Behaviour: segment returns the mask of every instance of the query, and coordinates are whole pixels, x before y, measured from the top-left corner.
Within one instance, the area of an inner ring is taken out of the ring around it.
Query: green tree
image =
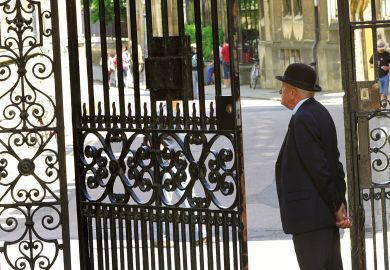
[[[105,14],[106,24],[109,24],[114,22],[115,17],[113,0],[104,0],[105,10]],[[100,20],[99,19],[99,4],[100,0],[89,0],[90,4],[90,12],[91,20],[94,24],[95,23]],[[120,9],[121,21],[125,21],[126,19],[126,0],[121,0],[120,3]],[[83,0],[81,0],[82,2],[83,4]]]
[[[213,49],[213,45],[212,28],[211,26],[204,26],[206,27],[202,27],[202,46],[203,50],[204,58],[208,61],[212,60],[211,53]],[[189,36],[190,36],[191,43],[195,43],[196,39],[196,34],[195,25],[193,24],[188,24],[186,25],[185,26],[185,34]],[[219,34],[218,32],[219,40],[219,44],[222,44],[223,38],[223,34],[221,29],[219,29]]]

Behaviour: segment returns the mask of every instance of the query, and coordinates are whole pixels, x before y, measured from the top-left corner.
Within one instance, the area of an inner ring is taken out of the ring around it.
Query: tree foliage
[[[206,27],[202,27],[202,45],[204,58],[208,61],[212,60],[211,53],[213,49],[213,45],[212,28],[211,26],[204,26]],[[185,34],[189,36],[190,36],[191,43],[195,43],[196,41],[196,34],[195,25],[193,24],[188,24],[186,25],[185,26]],[[221,45],[223,40],[223,35],[222,30],[219,30],[218,37],[220,46]]]
[[[113,0],[104,0],[105,10],[105,16],[106,24],[108,24],[113,23],[115,18],[114,5]],[[99,4],[100,0],[89,0],[90,2],[90,12],[91,20],[94,24],[95,23],[100,20],[99,19],[99,15],[100,11]],[[118,3],[120,3],[120,7],[121,21],[127,20],[126,19],[126,0],[122,0]]]

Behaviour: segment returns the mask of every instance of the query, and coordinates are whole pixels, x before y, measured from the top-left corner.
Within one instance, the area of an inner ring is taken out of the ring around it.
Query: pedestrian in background
[[[108,78],[109,86],[115,86],[115,77],[116,67],[114,62],[115,54],[111,53],[108,54],[107,62],[108,74]]]
[[[122,47],[122,61],[123,75],[123,79],[124,85],[126,88],[128,84],[127,80],[127,76],[129,68],[130,62],[130,58],[129,54],[128,49],[124,44]],[[114,62],[117,67],[118,65],[117,56],[115,56]],[[118,80],[117,81],[118,83]]]
[[[377,60],[378,76],[380,97],[381,101],[381,106],[385,108],[386,108],[387,104],[387,100],[389,84],[389,75],[388,75],[390,68],[390,53],[384,50],[386,49],[388,45],[387,44],[384,40],[380,39],[377,42],[378,59]],[[373,61],[373,57],[372,55],[369,61],[371,69],[372,68],[374,67]]]
[[[211,61],[208,65],[206,69],[205,80],[205,85],[209,85],[214,84],[215,80],[215,73],[213,51],[211,51]]]
[[[343,167],[339,159],[339,151],[337,147],[337,138],[335,126],[330,114],[325,107],[314,99],[314,93],[322,90],[316,83],[317,74],[310,66],[300,63],[295,63],[288,66],[283,76],[275,77],[283,83],[280,92],[282,105],[293,111],[287,132],[278,157],[275,168],[277,191],[279,201],[281,218],[283,229],[286,234],[292,234],[294,246],[298,262],[301,270],[343,270],[340,248],[340,241],[339,228],[348,228],[352,226],[347,214],[345,194],[346,190]]]
[[[115,86],[115,80],[116,66],[116,62],[115,58],[116,58],[115,54],[111,53],[107,53],[107,69],[108,85],[111,86]],[[102,61],[102,57],[100,60],[100,66],[103,66]]]
[[[192,55],[191,61],[192,65],[192,79],[193,91],[193,95],[194,99],[197,99],[198,97],[198,81],[197,62],[197,50],[196,45],[194,42],[192,45],[191,43]]]
[[[129,42],[129,47],[130,49],[128,50],[129,64],[128,70],[130,71],[128,73],[129,77],[129,83],[132,84],[134,83],[133,70],[132,50],[132,41]],[[144,60],[142,48],[140,44],[137,45],[138,61],[138,68],[140,80],[141,80],[141,74],[144,69]]]
[[[228,39],[226,38],[221,50],[221,54],[222,64],[224,76],[224,88],[228,88],[230,85],[230,52],[229,48]]]

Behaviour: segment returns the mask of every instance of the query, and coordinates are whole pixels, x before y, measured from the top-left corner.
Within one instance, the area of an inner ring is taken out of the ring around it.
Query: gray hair
[[[296,88],[297,91],[302,97],[307,98],[314,97],[315,93],[313,91],[309,91],[298,88]]]

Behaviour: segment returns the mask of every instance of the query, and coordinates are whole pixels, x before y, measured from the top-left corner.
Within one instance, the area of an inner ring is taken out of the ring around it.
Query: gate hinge
[[[58,246],[60,250],[63,250],[63,244],[59,244]]]
[[[4,247],[0,247],[0,253],[3,253],[5,251]]]

